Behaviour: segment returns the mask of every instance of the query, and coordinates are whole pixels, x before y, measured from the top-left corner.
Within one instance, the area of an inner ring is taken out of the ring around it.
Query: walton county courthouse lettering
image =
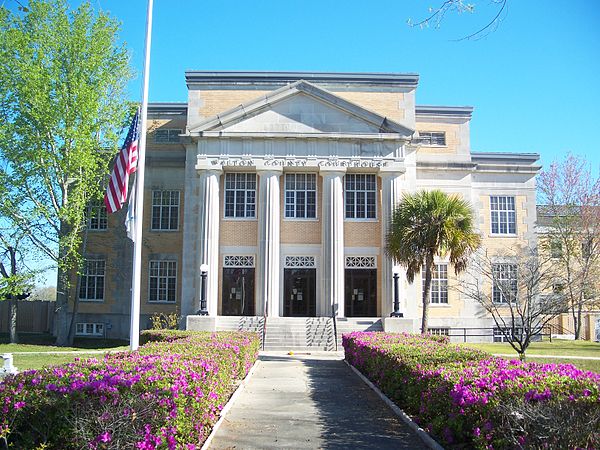
[[[339,329],[397,329],[389,317],[393,310],[394,266],[384,251],[387,224],[393,208],[405,192],[437,188],[460,195],[473,205],[484,247],[491,254],[518,245],[535,245],[535,182],[538,154],[471,152],[470,139],[471,107],[417,105],[419,76],[415,74],[230,72],[190,72],[185,74],[188,91],[188,103],[151,103],[149,113],[142,266],[142,327],[148,327],[153,313],[178,313],[191,328],[217,329],[242,328],[244,323],[276,323],[278,318],[313,318],[311,323],[324,323],[335,315]],[[85,269],[80,281],[77,334],[128,337],[132,248],[124,233],[124,211],[107,217],[101,206],[91,207]],[[445,333],[454,328],[487,328],[492,340],[494,323],[474,301],[463,298],[451,287],[458,282],[446,259],[437,259],[430,297],[430,324],[433,332]],[[410,285],[401,270],[399,274],[399,307],[404,316],[400,328],[418,331],[422,286],[420,278]],[[513,145],[507,130],[507,147]],[[209,315],[200,318],[201,309]]]

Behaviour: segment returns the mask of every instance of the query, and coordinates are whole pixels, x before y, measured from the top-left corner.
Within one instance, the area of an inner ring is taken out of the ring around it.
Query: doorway
[[[377,269],[345,269],[345,313],[347,317],[375,317],[377,313]]]
[[[283,315],[287,317],[314,317],[316,314],[316,269],[312,268],[284,268],[284,308]]]

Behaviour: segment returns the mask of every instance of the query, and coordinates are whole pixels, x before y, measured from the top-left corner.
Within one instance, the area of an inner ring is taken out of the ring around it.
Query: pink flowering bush
[[[419,424],[447,448],[600,448],[600,374],[580,370],[570,364],[547,364],[529,363],[493,357],[487,353],[450,344],[447,337],[441,336],[355,332],[342,336],[346,360],[364,374]]]
[[[24,372],[0,382],[0,447],[64,449],[199,449],[209,434],[223,407],[241,379],[245,377],[258,355],[258,336],[247,333],[195,333],[160,331],[145,332],[143,340],[148,342],[137,351],[108,354],[102,359],[85,359],[69,364]]]

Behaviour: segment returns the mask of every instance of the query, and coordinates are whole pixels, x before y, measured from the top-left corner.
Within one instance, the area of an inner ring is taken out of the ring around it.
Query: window
[[[446,137],[445,132],[420,131],[419,131],[419,135],[420,139],[422,145],[429,146],[446,146]]]
[[[582,257],[586,259],[590,258],[592,254],[593,243],[593,239],[591,238],[586,238],[581,244],[581,249]]]
[[[562,245],[560,241],[556,240],[552,240],[550,244],[550,246],[551,258],[556,259],[562,258],[563,254]]]
[[[432,335],[449,336],[449,328],[428,328],[428,333]]]
[[[373,174],[347,174],[345,177],[345,196],[346,218],[355,219],[372,219],[376,218],[376,176]]]
[[[83,301],[104,301],[105,260],[86,260],[83,268],[83,272],[80,277],[80,284],[79,299]]]
[[[496,327],[493,331],[493,342],[510,342],[516,339],[522,339],[523,330],[522,327],[515,327],[514,330],[509,327],[501,327],[503,328]]]
[[[89,336],[104,337],[104,323],[76,323],[76,336]]]
[[[152,208],[152,219],[151,230],[177,230],[178,228],[180,193],[179,191],[153,191]]]
[[[227,173],[225,179],[225,218],[254,218],[256,207],[256,174],[252,173]]]
[[[517,264],[508,264],[504,263],[502,264],[492,264],[493,282],[493,286],[492,299],[494,303],[504,303],[515,302],[517,294]]]
[[[432,277],[430,291],[429,295],[430,303],[435,304],[448,304],[448,291],[447,264],[435,264],[432,268]],[[421,274],[422,274],[422,289],[425,290],[425,266],[423,266]]]
[[[508,196],[490,196],[491,206],[491,230],[492,234],[516,234],[516,218],[515,201],[514,197]]]
[[[316,174],[286,174],[285,179],[285,218],[316,218]]]
[[[102,203],[98,202],[91,205],[87,207],[88,229],[91,230],[107,230],[107,213],[106,206]]]
[[[154,139],[154,143],[180,143],[180,134],[182,134],[182,129],[175,129],[163,128],[155,130]]]
[[[149,302],[176,302],[177,262],[168,260],[160,261],[149,261]]]

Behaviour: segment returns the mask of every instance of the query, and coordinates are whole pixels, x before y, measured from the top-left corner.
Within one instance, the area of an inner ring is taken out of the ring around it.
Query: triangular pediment
[[[388,133],[398,134],[408,139],[413,134],[413,130],[387,118],[341,98],[332,93],[303,80],[300,80],[246,104],[237,107],[190,127],[189,134],[194,135],[218,131],[235,133],[296,134],[312,134],[327,133],[359,135],[366,135]]]

